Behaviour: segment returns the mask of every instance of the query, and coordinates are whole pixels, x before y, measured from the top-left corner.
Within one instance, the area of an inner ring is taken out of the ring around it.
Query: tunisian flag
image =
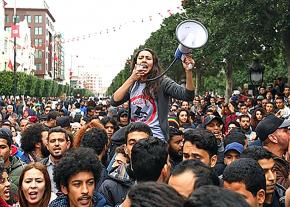
[[[13,69],[13,65],[10,59],[9,58],[8,69],[9,67],[12,71]]]
[[[19,29],[19,25],[12,25],[11,30],[11,38],[15,38],[14,37],[20,38]]]

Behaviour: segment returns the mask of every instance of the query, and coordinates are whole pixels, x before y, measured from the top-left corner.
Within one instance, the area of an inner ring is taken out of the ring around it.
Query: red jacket
[[[8,205],[0,196],[0,207],[13,207],[9,205]]]

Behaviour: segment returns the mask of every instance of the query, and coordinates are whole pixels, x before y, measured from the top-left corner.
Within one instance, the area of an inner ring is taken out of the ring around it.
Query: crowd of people
[[[189,56],[183,62],[187,82],[184,88],[167,77],[163,77],[153,83],[145,81],[160,74],[158,60],[153,51],[146,49],[138,52],[132,62],[132,74],[110,99],[85,98],[80,96],[65,99],[53,98],[47,99],[27,98],[13,100],[8,98],[1,99],[0,158],[0,206],[41,207],[198,207],[290,207],[290,178],[289,171],[290,153],[290,116],[289,102],[290,88],[286,84],[281,87],[267,86],[260,86],[257,96],[248,95],[247,91],[234,90],[229,101],[221,96],[216,96],[208,92],[203,95],[194,95],[191,68],[187,65],[195,63]]]

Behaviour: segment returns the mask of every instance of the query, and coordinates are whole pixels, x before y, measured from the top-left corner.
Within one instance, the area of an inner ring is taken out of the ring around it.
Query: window
[[[5,15],[5,22],[8,23],[9,21],[9,16],[7,15]]]
[[[5,26],[5,31],[8,31],[6,32],[11,33],[11,27],[7,26],[6,28]]]
[[[15,18],[16,23],[19,23],[20,21],[20,16],[18,15],[16,15]],[[13,20],[14,20],[14,19],[13,18]]]
[[[34,34],[37,35],[42,35],[42,27],[35,27],[35,31]]]
[[[36,50],[35,54],[35,58],[37,58],[41,59],[43,54],[41,50]]]
[[[42,16],[41,15],[37,15],[35,16],[34,17],[34,22],[37,23],[42,23]]]
[[[39,64],[35,64],[36,68],[36,70],[42,70],[42,64],[41,63]]]
[[[32,21],[32,19],[30,15],[25,15],[24,18],[28,23],[31,23]]]
[[[42,39],[36,39],[35,38],[34,43],[36,47],[41,46],[42,46],[43,42]]]

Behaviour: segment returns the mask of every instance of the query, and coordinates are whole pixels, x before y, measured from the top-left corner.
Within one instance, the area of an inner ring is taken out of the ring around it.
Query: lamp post
[[[13,69],[14,67],[13,73],[14,71],[13,75],[14,79],[13,80],[13,94],[15,99],[17,92],[17,76],[16,69],[17,71],[16,64],[17,61],[16,60],[17,53],[16,48],[17,50],[16,46],[17,48],[16,40],[16,36],[14,36],[14,48],[13,46],[14,50],[14,65]],[[13,16],[13,23],[15,27],[17,19],[16,12],[16,0],[15,0]]]
[[[253,91],[253,94],[255,97],[256,93],[256,87],[262,84],[263,80],[264,68],[266,67],[260,63],[259,59],[254,59],[251,65],[249,66],[250,78],[251,83]]]

